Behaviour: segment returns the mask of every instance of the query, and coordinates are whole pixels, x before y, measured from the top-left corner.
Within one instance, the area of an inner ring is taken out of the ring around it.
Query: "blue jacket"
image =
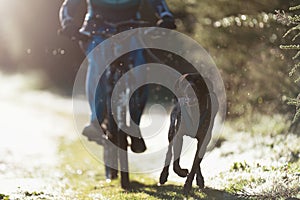
[[[91,32],[92,30],[101,26],[101,21],[106,20],[104,21],[116,22],[125,21],[131,19],[136,19],[139,9],[142,0],[86,0],[87,4],[87,11],[84,24],[81,31]],[[82,0],[65,0],[61,7],[60,12],[60,20],[62,28],[64,28],[70,25],[74,25],[74,17],[80,4]],[[157,15],[161,18],[165,16],[169,16],[173,17],[167,6],[165,0],[146,0],[154,9]]]

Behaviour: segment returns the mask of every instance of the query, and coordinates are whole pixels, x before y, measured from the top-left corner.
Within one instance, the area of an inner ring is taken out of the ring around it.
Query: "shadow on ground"
[[[164,199],[170,199],[170,197],[183,196],[189,197],[195,199],[245,199],[247,198],[242,198],[224,191],[219,190],[211,188],[205,188],[201,190],[194,187],[191,192],[187,195],[184,195],[183,190],[183,186],[171,185],[171,184],[159,186],[157,185],[147,185],[136,181],[132,181],[131,183],[132,189],[128,192],[135,193],[145,193],[155,198]]]

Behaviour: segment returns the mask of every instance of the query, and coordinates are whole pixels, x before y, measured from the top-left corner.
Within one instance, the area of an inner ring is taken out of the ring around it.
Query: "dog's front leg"
[[[196,182],[199,188],[202,189],[204,188],[204,180],[203,176],[201,172],[201,168],[199,164],[197,171],[196,172]]]
[[[187,193],[191,190],[192,186],[192,182],[195,176],[195,174],[199,166],[202,159],[200,159],[199,154],[201,146],[201,144],[200,146],[198,142],[198,145],[194,160],[191,171],[190,172],[187,177],[186,181],[184,185],[184,192]]]
[[[168,177],[169,173],[169,167],[171,162],[172,156],[172,143],[169,143],[168,150],[166,155],[165,164],[163,169],[160,175],[159,183],[161,184],[165,184],[163,183],[167,182]]]
[[[179,112],[178,111],[178,105],[176,105],[173,109],[171,113],[170,120],[170,125],[168,135],[168,142],[169,140],[168,150],[166,155],[165,164],[163,169],[160,175],[160,179],[159,180],[160,184],[164,184],[167,180],[169,173],[169,167],[171,162],[172,156],[173,139],[175,135],[177,130],[177,126],[178,120],[177,120]]]
[[[188,174],[188,170],[186,169],[182,169],[180,166],[180,155],[182,150],[183,138],[181,134],[177,134],[174,138],[173,140],[174,144],[173,143],[174,156],[173,169],[176,174],[181,177],[186,177]]]

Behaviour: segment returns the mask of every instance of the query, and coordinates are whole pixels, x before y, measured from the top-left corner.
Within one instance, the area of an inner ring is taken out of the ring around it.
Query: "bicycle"
[[[130,81],[125,82],[126,91],[119,94],[119,101],[117,105],[116,122],[114,119],[111,104],[111,99],[113,90],[116,83],[122,76],[134,67],[134,60],[129,56],[125,57],[125,61],[119,60],[119,59],[111,64],[104,74],[104,81],[99,82],[108,84],[104,88],[102,85],[102,89],[105,88],[106,97],[105,102],[105,115],[104,120],[100,122],[108,140],[108,141],[104,143],[104,153],[105,171],[107,182],[118,177],[118,169],[120,166],[121,180],[121,184],[122,188],[127,189],[129,186],[128,161],[128,156],[127,152],[128,144],[127,138],[128,134],[121,130],[125,127],[130,125],[128,121],[129,115],[131,108],[134,108],[134,110],[142,112],[146,103],[145,100],[141,100],[141,95],[139,94],[132,97],[133,99],[129,105],[124,104],[123,102],[129,102],[130,84],[135,84],[135,79],[134,75],[129,73]],[[141,27],[147,27],[152,25],[150,22],[130,20],[118,23],[103,22],[105,25],[109,27],[108,31],[95,32],[94,35],[100,34],[99,35],[105,38],[110,38],[116,34],[124,31]],[[140,118],[139,114],[134,113],[134,118]],[[144,105],[136,107],[139,103]],[[133,136],[130,136],[133,142]],[[121,65],[122,62],[126,64]],[[116,49],[116,46],[112,47]]]

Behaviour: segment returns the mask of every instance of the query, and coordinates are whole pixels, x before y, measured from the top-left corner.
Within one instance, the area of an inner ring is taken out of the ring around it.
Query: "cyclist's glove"
[[[165,16],[157,22],[157,26],[160,27],[170,29],[176,29],[177,27],[175,23],[175,21],[173,17],[169,16]]]
[[[64,28],[59,30],[58,33],[60,35],[66,36],[67,37],[74,41],[80,41],[78,40],[83,41],[87,41],[90,37],[79,32],[79,28],[77,26],[73,25],[69,25]]]

